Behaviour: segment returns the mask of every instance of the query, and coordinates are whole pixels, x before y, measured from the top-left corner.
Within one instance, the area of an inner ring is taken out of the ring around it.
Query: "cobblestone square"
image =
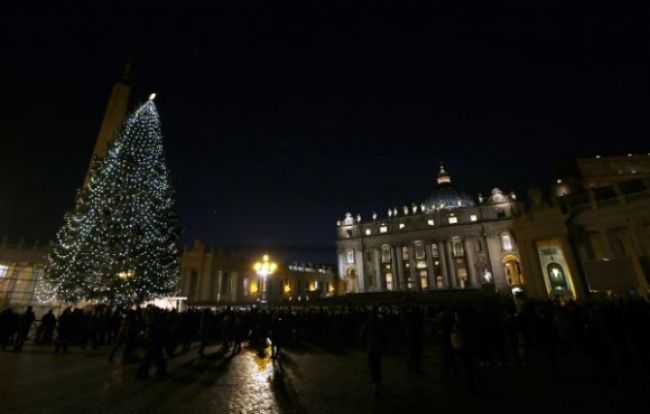
[[[22,353],[0,352],[0,370],[3,380],[0,389],[0,412],[9,414],[46,413],[370,413],[471,412],[530,413],[573,412],[633,412],[647,406],[650,381],[646,375],[636,370],[617,372],[589,368],[584,362],[564,363],[555,373],[541,362],[527,365],[485,368],[481,371],[486,383],[478,392],[468,394],[460,382],[439,382],[441,364],[435,349],[428,349],[424,356],[424,372],[418,376],[407,373],[402,353],[395,351],[385,357],[383,369],[384,390],[375,398],[369,383],[365,353],[344,349],[321,349],[312,345],[304,345],[285,352],[279,361],[270,358],[270,349],[261,357],[254,349],[246,348],[234,358],[222,353],[219,347],[208,348],[207,357],[199,358],[195,348],[168,361],[169,377],[162,379],[135,380],[136,365],[107,361],[106,350],[95,351],[72,348],[69,354],[53,354],[50,348],[28,346]]]

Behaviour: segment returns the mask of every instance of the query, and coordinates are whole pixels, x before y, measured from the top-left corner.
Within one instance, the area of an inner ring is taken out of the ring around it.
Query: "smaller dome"
[[[447,184],[451,183],[451,178],[450,176],[445,169],[444,166],[441,161],[440,165],[440,169],[438,175],[437,182],[439,185],[443,184]]]
[[[426,213],[436,210],[445,209],[451,209],[476,206],[472,197],[466,193],[449,184],[444,184],[439,186],[439,188],[435,189],[429,197],[424,203]]]
[[[451,209],[476,206],[475,205],[474,199],[468,194],[458,189],[451,184],[451,178],[449,174],[441,163],[437,181],[437,186],[429,197],[424,203],[425,211],[428,213],[435,210],[446,209]]]

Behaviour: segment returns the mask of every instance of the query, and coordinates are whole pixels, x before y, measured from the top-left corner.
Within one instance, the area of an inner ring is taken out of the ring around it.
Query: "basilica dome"
[[[441,165],[437,180],[437,186],[429,197],[425,200],[424,204],[426,213],[441,209],[445,210],[466,207],[472,207],[476,205],[472,197],[468,194],[458,189],[451,184],[451,178],[445,169],[443,165]]]

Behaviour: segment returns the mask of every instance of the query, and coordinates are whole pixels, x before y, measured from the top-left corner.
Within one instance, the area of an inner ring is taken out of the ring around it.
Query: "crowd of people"
[[[31,306],[20,314],[9,308],[0,313],[0,343],[3,350],[21,351],[28,339],[38,346],[51,346],[55,353],[68,353],[71,346],[106,348],[110,362],[119,354],[123,363],[138,362],[137,378],[147,378],[151,365],[156,365],[156,376],[166,376],[166,359],[188,351],[196,344],[199,356],[204,356],[209,345],[222,344],[222,352],[237,355],[245,342],[261,351],[271,345],[271,358],[280,358],[284,347],[310,343],[327,349],[334,347],[363,349],[367,354],[371,382],[376,392],[381,388],[381,360],[387,351],[403,357],[406,369],[414,375],[421,373],[423,348],[438,352],[443,362],[439,375],[444,381],[462,377],[472,390],[483,382],[480,368],[524,364],[532,350],[542,355],[550,366],[556,366],[562,358],[585,357],[608,367],[622,367],[635,363],[650,371],[650,335],[647,328],[650,317],[650,305],[646,300],[576,302],[509,300],[491,300],[458,304],[419,304],[408,302],[398,305],[332,305],[243,307],[191,308],[181,311],[155,308],[96,306],[90,309],[66,308],[57,315],[51,309],[37,321]]]

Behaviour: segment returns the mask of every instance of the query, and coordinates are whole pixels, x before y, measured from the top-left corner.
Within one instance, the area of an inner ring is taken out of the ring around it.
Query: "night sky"
[[[562,2],[477,2],[425,8],[410,1],[286,1],[217,1],[210,7],[160,1],[146,6],[122,6],[115,2],[90,2],[82,7],[49,2],[32,9],[3,5],[0,13],[2,42],[0,134],[3,149],[0,164],[0,233],[15,243],[22,234],[27,240],[51,240],[84,177],[112,85],[118,80],[126,56],[134,53],[132,107],[155,90],[186,243],[198,237],[210,244],[259,246],[260,250],[283,246],[289,258],[334,262],[335,222],[347,211],[369,218],[373,210],[384,216],[387,208],[424,200],[434,185],[439,161],[444,161],[456,185],[473,194],[486,193],[495,186],[523,194],[530,186],[546,186],[555,160],[568,157],[648,152],[650,48],[646,9],[626,9],[611,2],[584,2],[570,9]]]

